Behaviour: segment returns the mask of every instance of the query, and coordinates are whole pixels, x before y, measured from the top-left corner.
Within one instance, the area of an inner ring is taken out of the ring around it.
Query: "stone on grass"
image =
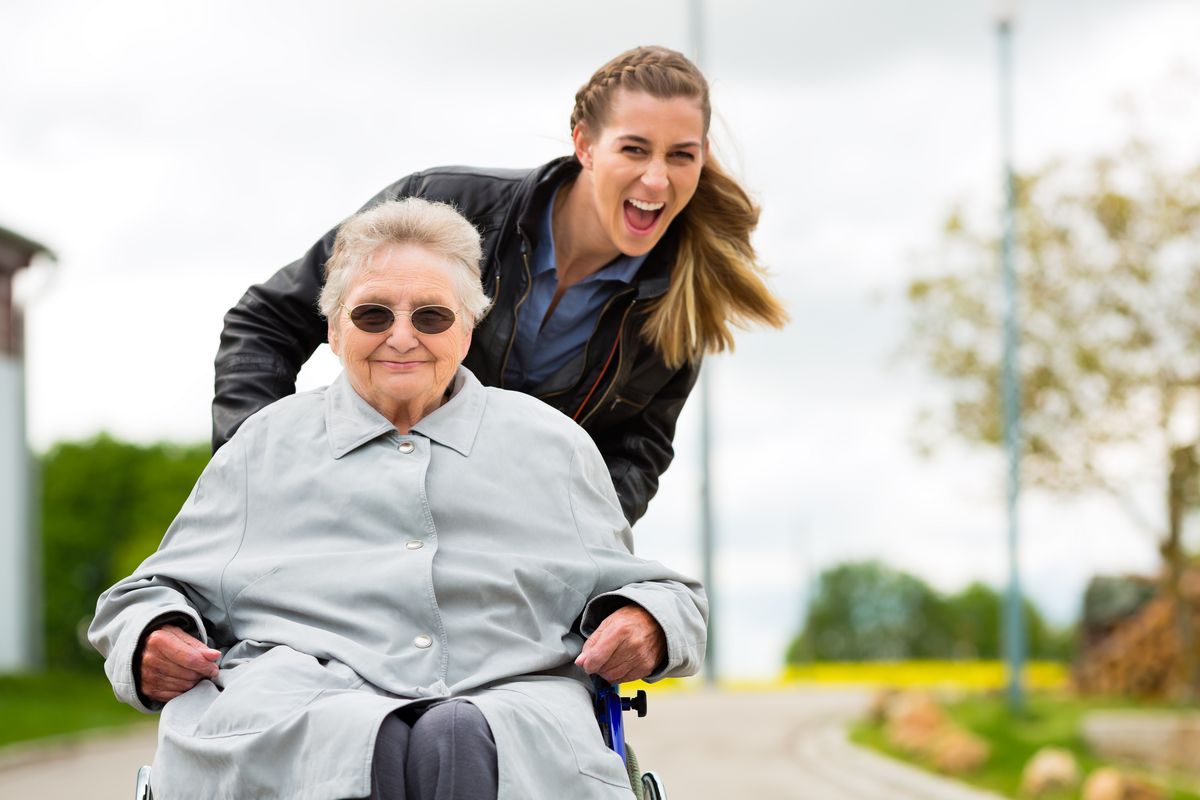
[[[928,760],[938,771],[958,775],[977,770],[990,757],[990,747],[987,742],[950,720],[933,697],[927,692],[908,691],[880,694],[876,699],[877,712],[885,718],[885,732],[888,740],[893,746]]]
[[[1074,755],[1069,750],[1055,747],[1043,747],[1032,756],[1023,769],[1020,785],[1020,796],[1027,798],[1041,798],[1053,793],[1075,790],[1080,780],[1080,771]]]
[[[1081,800],[1166,800],[1168,793],[1161,788],[1145,781],[1123,773],[1114,767],[1102,767],[1091,773],[1085,782],[1081,794]]]
[[[924,752],[941,731],[948,723],[946,716],[931,695],[923,692],[906,692],[896,697],[887,706],[887,723],[886,730],[887,738],[897,747],[912,752]]]
[[[898,688],[881,688],[873,694],[867,713],[869,720],[877,724],[883,724],[889,717],[889,709],[893,702],[902,694]]]
[[[975,771],[986,762],[990,754],[990,748],[986,741],[966,730],[953,725],[948,725],[929,743],[928,754],[937,769],[948,774],[961,775]]]

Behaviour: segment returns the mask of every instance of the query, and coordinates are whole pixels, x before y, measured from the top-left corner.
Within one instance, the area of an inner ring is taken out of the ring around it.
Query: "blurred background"
[[[99,668],[77,639],[98,594],[152,551],[207,458],[214,357],[225,310],[388,183],[414,170],[445,163],[527,168],[569,151],[568,119],[575,90],[611,55],[650,42],[689,51],[688,3],[410,2],[108,2],[6,0],[0,16],[0,228],[35,256],[14,282],[14,302],[24,319],[24,424],[36,469],[29,523],[41,540],[28,563],[45,626],[35,661],[56,668]],[[735,354],[711,359],[718,658],[722,680],[770,682],[815,661],[998,658],[999,597],[1007,580],[1005,474],[997,398],[1002,299],[997,246],[1004,195],[995,7],[981,0],[798,2],[706,0],[703,57],[714,95],[714,149],[763,206],[756,246],[793,318],[784,331],[742,333]],[[1192,0],[1028,0],[1016,9],[1012,59],[1014,162],[1020,188],[1018,222],[1026,444],[1019,558],[1034,657],[1066,664],[1148,603],[1178,591],[1197,541],[1200,304],[1200,5]],[[635,535],[639,553],[699,574],[699,406],[694,396],[679,422],[676,459]],[[324,385],[338,370],[325,348],[301,373],[300,389]],[[1160,676],[1162,694],[1193,681]]]

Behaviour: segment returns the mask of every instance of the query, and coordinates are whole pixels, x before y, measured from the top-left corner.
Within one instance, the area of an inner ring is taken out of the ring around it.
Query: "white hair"
[[[461,309],[469,319],[463,321],[470,327],[480,320],[491,303],[482,289],[479,263],[482,255],[480,235],[469,221],[448,204],[412,197],[385,202],[354,215],[342,223],[337,234],[332,253],[325,266],[325,282],[318,299],[319,311],[328,319],[332,319],[344,299],[353,277],[380,248],[390,245],[416,245],[444,259],[448,266]]]

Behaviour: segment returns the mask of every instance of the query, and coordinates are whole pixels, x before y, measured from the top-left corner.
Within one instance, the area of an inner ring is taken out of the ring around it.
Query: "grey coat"
[[[604,746],[593,715],[586,676],[573,663],[584,640],[610,611],[633,601],[650,612],[666,632],[668,656],[651,679],[694,673],[704,654],[706,603],[699,583],[632,554],[631,537],[606,468],[592,440],[563,414],[526,395],[485,387],[461,367],[448,401],[403,435],[356,394],[343,374],[332,386],[280,400],[252,417],[212,459],[154,556],[101,596],[90,633],[119,699],[145,711],[159,709],[136,691],[132,664],[139,641],[165,615],[182,615],[202,640],[223,651],[218,679],[203,682],[163,707],[154,774],[156,795],[165,798],[350,798],[369,795],[374,738],[384,716],[405,705],[450,697],[468,697],[485,714],[497,743],[500,798],[617,798],[631,795],[620,759]]]

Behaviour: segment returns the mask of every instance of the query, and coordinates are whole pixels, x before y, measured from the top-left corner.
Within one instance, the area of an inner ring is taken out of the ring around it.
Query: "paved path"
[[[970,790],[850,745],[843,734],[846,723],[865,709],[869,695],[864,692],[798,690],[766,693],[679,692],[651,696],[649,716],[641,720],[627,714],[627,738],[636,748],[641,762],[661,775],[672,800],[997,800],[997,796]],[[0,798],[130,800],[137,767],[153,758],[154,734],[152,725],[134,732],[55,749],[35,759],[0,756]]]
[[[671,800],[895,800],[999,800],[997,795],[977,791],[921,771],[850,744],[845,735],[846,725],[865,711],[871,694],[858,691],[797,690],[785,692],[731,694],[704,692],[656,695],[650,698],[650,713],[645,719],[631,719],[626,726],[627,739],[636,747],[640,764],[661,774]]]
[[[0,757],[0,799],[11,800],[133,800],[137,769],[152,760],[156,742],[156,725],[148,724],[115,735],[67,740],[38,752],[25,749],[5,751]]]

